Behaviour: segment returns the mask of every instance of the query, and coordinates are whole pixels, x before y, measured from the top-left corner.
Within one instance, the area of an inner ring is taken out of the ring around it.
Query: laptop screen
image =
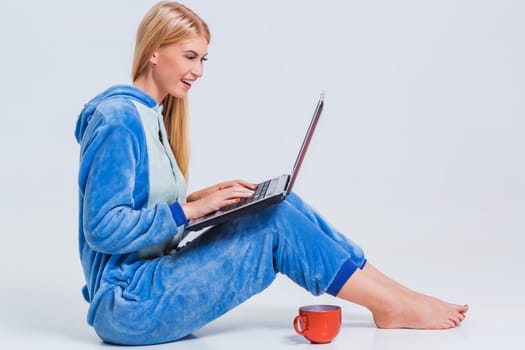
[[[297,158],[292,171],[290,180],[287,187],[287,193],[291,192],[293,186],[302,163],[309,145],[322,111],[324,106],[324,98],[325,94],[322,91],[307,132],[304,139]]]

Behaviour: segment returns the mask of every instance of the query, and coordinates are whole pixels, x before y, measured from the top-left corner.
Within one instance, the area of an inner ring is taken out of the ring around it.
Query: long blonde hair
[[[183,5],[176,2],[162,1],[156,4],[149,10],[138,27],[137,33],[132,75],[133,82],[148,68],[150,58],[156,50],[162,46],[179,42],[195,35],[203,36],[209,44],[211,36],[207,24],[195,13]],[[178,165],[187,181],[188,179],[189,157],[188,108],[187,98],[177,98],[169,94],[162,102],[164,118],[170,144]]]

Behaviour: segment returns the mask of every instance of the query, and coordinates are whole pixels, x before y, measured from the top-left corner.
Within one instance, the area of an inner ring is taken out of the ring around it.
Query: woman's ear
[[[149,60],[151,64],[156,65],[157,63],[158,56],[158,52],[156,50],[151,56]]]

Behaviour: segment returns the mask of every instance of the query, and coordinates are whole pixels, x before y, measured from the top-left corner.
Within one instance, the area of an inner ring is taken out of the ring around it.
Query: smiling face
[[[174,44],[164,45],[154,52],[150,58],[150,70],[146,78],[141,87],[160,103],[168,94],[178,98],[185,98],[193,83],[203,75],[203,65],[207,58],[208,42],[203,36],[193,36]]]

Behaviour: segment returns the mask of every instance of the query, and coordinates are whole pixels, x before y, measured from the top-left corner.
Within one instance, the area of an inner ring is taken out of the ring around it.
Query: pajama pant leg
[[[332,230],[312,209],[308,207],[295,195],[289,195],[286,200],[277,205],[211,229],[174,254],[143,262],[136,270],[125,287],[117,286],[105,294],[95,312],[93,326],[100,337],[107,342],[133,345],[161,343],[175,340],[193,332],[269,286],[275,278],[277,273],[283,273],[314,295],[322,294],[328,290],[339,276],[343,276],[344,281],[365,262],[361,249]],[[345,269],[349,271],[345,274],[340,272]]]
[[[310,220],[311,220],[314,225],[318,225],[321,230],[329,237],[348,251],[354,264],[361,268],[365,266],[366,261],[363,250],[356,244],[329,224],[320,214],[307,203],[302,200],[299,196],[294,193],[290,193],[286,198],[292,205]]]

